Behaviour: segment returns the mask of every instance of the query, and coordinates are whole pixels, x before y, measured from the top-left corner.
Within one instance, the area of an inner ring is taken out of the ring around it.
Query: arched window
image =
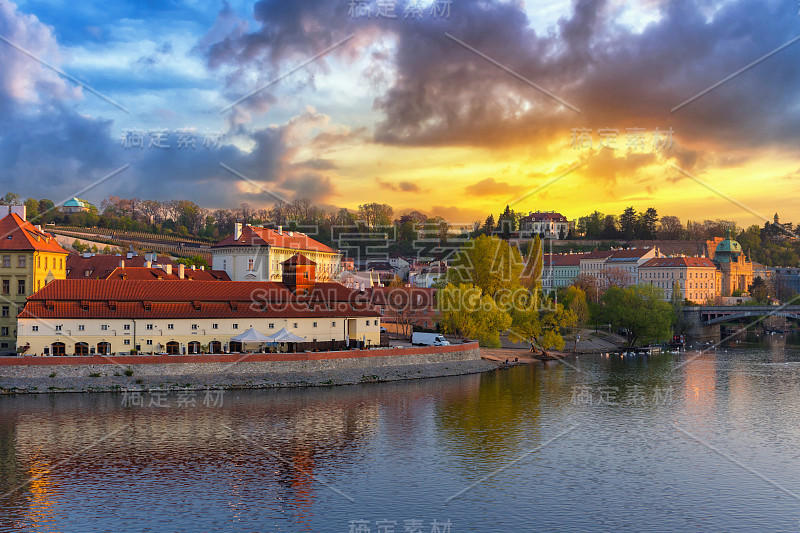
[[[65,354],[65,344],[62,342],[54,342],[51,346],[53,356],[64,356]]]
[[[166,343],[166,350],[167,354],[172,355],[179,355],[180,351],[180,347],[178,342],[174,341],[171,341]]]

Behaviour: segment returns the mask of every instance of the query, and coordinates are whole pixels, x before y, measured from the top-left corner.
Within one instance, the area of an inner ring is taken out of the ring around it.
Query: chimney
[[[195,265],[191,265],[191,270],[196,270],[196,266]]]
[[[178,275],[179,279],[184,279],[185,275],[185,265],[181,263],[178,267]]]
[[[164,265],[164,271],[167,273],[165,274],[171,275],[172,273],[172,265],[170,264],[166,264],[168,265]]]
[[[242,234],[242,224],[240,223],[235,223],[234,226],[234,239],[236,240],[240,239],[240,238]]]
[[[279,225],[277,231],[278,234],[282,234],[282,225]]]
[[[120,260],[119,263],[119,268],[125,268],[125,262],[124,260]]]
[[[202,271],[204,270],[204,266],[202,264],[200,267],[201,272]]]
[[[144,266],[146,267],[144,268],[152,268],[152,262],[150,261],[146,261]]]

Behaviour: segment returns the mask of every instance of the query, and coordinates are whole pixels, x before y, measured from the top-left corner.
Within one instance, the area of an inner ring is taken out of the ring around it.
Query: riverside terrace
[[[370,303],[368,295],[337,283],[314,283],[313,276],[297,284],[287,275],[284,282],[93,280],[56,280],[32,295],[18,318],[18,344],[25,355],[103,355],[141,353],[194,354],[203,352],[222,353],[241,351],[244,347],[231,339],[251,328],[267,336],[284,329],[321,349],[348,345],[375,346],[380,345],[380,314]]]

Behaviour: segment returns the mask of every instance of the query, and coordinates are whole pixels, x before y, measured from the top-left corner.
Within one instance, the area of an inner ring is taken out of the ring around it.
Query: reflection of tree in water
[[[465,457],[464,464],[474,464],[475,457],[484,463],[503,464],[524,449],[529,449],[539,444],[539,423],[542,395],[542,371],[534,366],[519,366],[511,369],[471,376],[471,380],[463,380],[459,386],[451,388],[437,406],[435,421],[439,436],[440,445],[448,448],[452,457]]]
[[[23,483],[25,479],[21,473],[23,466],[19,464],[16,452],[16,442],[15,421],[13,416],[0,410],[0,496],[0,507],[4,508],[0,515],[0,529],[11,529],[18,525],[23,515],[21,511],[25,506],[25,490],[18,490],[8,493]],[[16,516],[10,516],[10,512],[15,512]]]

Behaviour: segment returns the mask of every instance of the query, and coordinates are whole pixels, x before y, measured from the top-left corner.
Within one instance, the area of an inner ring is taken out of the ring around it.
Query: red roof
[[[127,265],[125,268],[118,267],[102,278],[99,279],[134,280],[180,280],[178,273],[178,269],[173,269],[173,273],[169,274],[161,268],[132,267],[128,269]],[[231,281],[228,275],[225,271],[219,270],[199,270],[185,269],[184,280],[210,281]]]
[[[560,213],[552,212],[537,212],[521,217],[521,222],[535,221],[538,222],[543,221],[564,222],[568,222],[567,218]]]
[[[653,248],[630,248],[632,249],[618,250],[613,252],[609,259],[619,260],[630,259],[639,259],[653,250]]]
[[[16,214],[12,213],[0,220],[0,250],[9,251],[39,251],[68,254],[68,252],[61,247],[53,236],[38,229],[28,221],[24,221]]]
[[[701,267],[716,268],[715,264],[709,258],[687,257],[674,257],[670,258],[654,258],[641,265],[640,268],[653,267]]]
[[[543,266],[554,266],[552,267],[561,266],[579,266],[580,260],[589,254],[552,254],[554,255],[545,254],[543,257]]]
[[[146,262],[144,255],[139,255],[128,258],[126,256],[108,255],[94,255],[90,257],[86,257],[76,254],[71,254],[67,257],[66,264],[66,279],[103,279],[109,276],[115,269],[119,267],[120,261],[125,261],[125,267],[144,267]],[[163,256],[157,256],[157,263],[163,265],[172,265],[174,273],[177,266],[169,257]]]
[[[235,239],[233,235],[227,237],[218,243],[211,248],[253,246],[270,246],[301,250],[311,250],[321,252],[335,253],[336,251],[329,247],[309,237],[305,234],[300,232],[283,231],[280,233],[272,229],[249,226],[243,228],[242,233],[239,239]]]
[[[282,263],[282,264],[287,265],[315,265],[317,264],[301,254],[296,254]]]
[[[365,294],[336,283],[316,283],[308,295],[297,295],[280,282],[210,281],[164,280],[158,282],[139,280],[55,280],[31,296],[18,318],[150,318],[307,317],[380,316]]]
[[[604,259],[609,257],[616,252],[610,250],[608,251],[595,250],[581,257],[581,259]]]

